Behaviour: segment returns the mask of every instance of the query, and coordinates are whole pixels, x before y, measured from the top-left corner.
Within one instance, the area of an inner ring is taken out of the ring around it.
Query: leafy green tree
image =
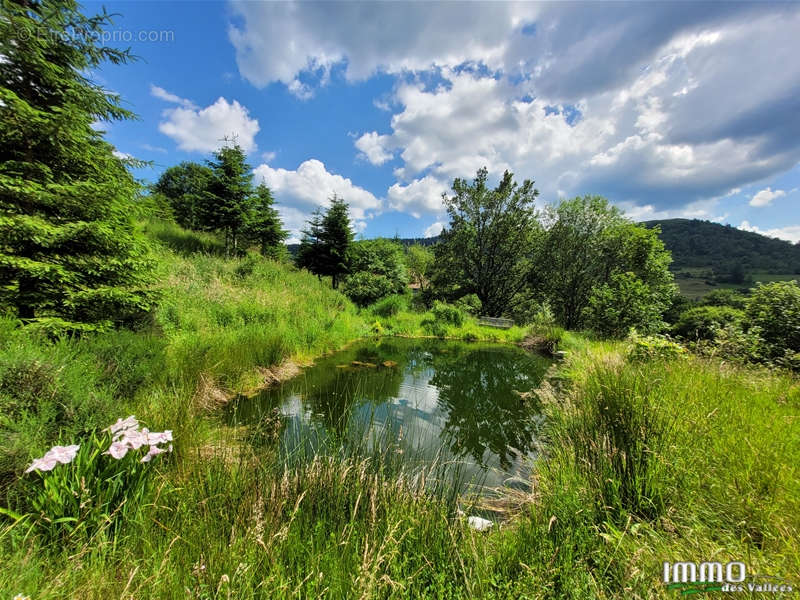
[[[610,281],[594,288],[584,315],[585,320],[592,329],[604,336],[620,338],[625,337],[633,327],[640,333],[649,334],[658,332],[664,324],[661,318],[664,306],[652,292],[650,288],[632,272],[612,274]]]
[[[213,173],[210,167],[193,162],[186,161],[165,170],[153,187],[153,191],[167,198],[171,206],[176,222],[184,228],[195,230],[204,229],[202,219],[204,212],[204,204],[206,199]]]
[[[204,208],[201,222],[205,228],[224,232],[224,237],[226,252],[238,252],[241,235],[246,225],[253,203],[251,167],[247,164],[245,153],[238,144],[223,146],[214,153],[214,159],[208,162],[212,175],[205,196]]]
[[[250,209],[250,214],[246,220],[245,233],[247,238],[259,244],[261,255],[277,258],[280,249],[288,236],[288,232],[282,228],[282,222],[278,213],[274,206],[274,200],[270,190],[265,184],[260,184],[254,192]]]
[[[789,353],[800,353],[800,287],[795,281],[760,284],[755,288],[746,308],[746,320],[749,327],[758,327],[765,346],[764,353],[767,358],[777,358]]]
[[[350,250],[349,265],[350,272],[354,274],[358,272],[369,272],[386,277],[392,286],[392,293],[401,293],[405,291],[408,283],[408,274],[405,263],[405,258],[402,245],[397,242],[382,238],[367,240],[361,240],[353,243]]]
[[[111,20],[107,13],[87,18],[79,12],[75,2],[63,0],[48,2],[4,2],[0,19],[0,241],[0,303],[12,308],[20,318],[53,329],[86,330],[135,320],[151,306],[146,290],[150,261],[147,245],[130,220],[136,209],[138,186],[122,161],[114,156],[113,149],[93,127],[93,123],[130,119],[135,116],[121,106],[121,99],[86,77],[104,63],[121,64],[130,61],[130,53],[97,44]]]
[[[487,186],[487,169],[481,168],[472,183],[459,178],[455,179],[452,186],[453,196],[442,195],[450,220],[448,227],[442,231],[439,242],[435,247],[435,284],[448,296],[459,297],[473,292],[479,297],[484,314],[498,316],[508,312],[513,298],[527,285],[526,277],[530,269],[530,259],[538,226],[534,204],[538,192],[530,180],[525,180],[521,186],[514,182],[512,173],[506,171],[498,186],[492,189]]]
[[[649,289],[653,303],[661,306],[662,313],[669,305],[676,290],[669,270],[670,254],[659,239],[657,229],[647,229],[631,222],[605,199],[596,195],[562,201],[558,206],[548,208],[544,215],[545,233],[539,238],[534,266],[530,273],[530,285],[551,307],[559,323],[568,329],[585,326],[586,309],[596,288],[611,283],[614,275],[631,272]]]
[[[419,244],[413,244],[407,248],[406,255],[406,262],[411,279],[415,283],[419,285],[421,292],[428,286],[428,280],[435,257],[432,250]]]

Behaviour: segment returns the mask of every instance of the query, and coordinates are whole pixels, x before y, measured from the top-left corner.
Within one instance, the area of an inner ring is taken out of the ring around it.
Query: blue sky
[[[109,45],[128,46],[141,59],[124,67],[105,66],[92,77],[121,96],[140,119],[109,124],[106,135],[119,152],[154,163],[137,175],[153,181],[164,168],[184,160],[203,161],[224,136],[235,134],[247,151],[256,178],[272,187],[287,227],[296,233],[313,209],[335,193],[349,201],[357,230],[366,237],[433,235],[446,221],[440,198],[454,177],[470,177],[484,164],[497,179],[505,169],[536,181],[542,204],[582,194],[603,194],[637,220],[676,217],[708,219],[800,242],[800,60],[800,4],[792,3],[429,3],[153,2],[84,3],[86,13],[105,7],[116,16]]]

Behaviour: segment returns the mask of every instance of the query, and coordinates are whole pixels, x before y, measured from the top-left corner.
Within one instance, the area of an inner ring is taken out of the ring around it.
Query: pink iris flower
[[[25,473],[29,473],[34,470],[45,471],[51,471],[57,463],[67,464],[74,460],[80,446],[78,445],[71,445],[69,446],[54,446],[41,458],[34,460],[30,466],[26,469]]]

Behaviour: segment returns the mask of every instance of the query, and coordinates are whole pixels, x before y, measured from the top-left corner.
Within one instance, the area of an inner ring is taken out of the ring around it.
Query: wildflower
[[[140,462],[148,462],[155,456],[162,453],[167,452],[167,450],[154,445],[149,447],[149,449],[147,454],[142,458]]]
[[[122,458],[128,453],[129,447],[127,443],[122,441],[116,441],[111,443],[109,449],[104,453],[109,455],[118,460]]]
[[[123,436],[128,430],[136,430],[139,426],[138,420],[132,415],[124,419],[118,418],[116,422],[103,431],[109,431],[116,438]]]
[[[22,594],[18,594],[14,596],[12,600],[30,600],[30,597]]]
[[[41,459],[35,459],[30,466],[26,469],[25,474],[34,470],[45,471],[51,471],[57,463],[66,464],[74,460],[80,445],[71,445],[69,446],[53,446]]]

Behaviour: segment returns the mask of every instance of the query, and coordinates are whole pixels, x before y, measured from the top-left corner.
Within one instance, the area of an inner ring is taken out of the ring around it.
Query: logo
[[[672,563],[668,562],[663,562],[663,581],[668,589],[678,591],[683,595],[716,591],[727,592],[745,592],[788,593],[794,591],[792,585],[782,578],[763,575],[753,575],[748,578],[746,565],[738,560],[726,563],[708,561],[699,563],[684,561]]]

